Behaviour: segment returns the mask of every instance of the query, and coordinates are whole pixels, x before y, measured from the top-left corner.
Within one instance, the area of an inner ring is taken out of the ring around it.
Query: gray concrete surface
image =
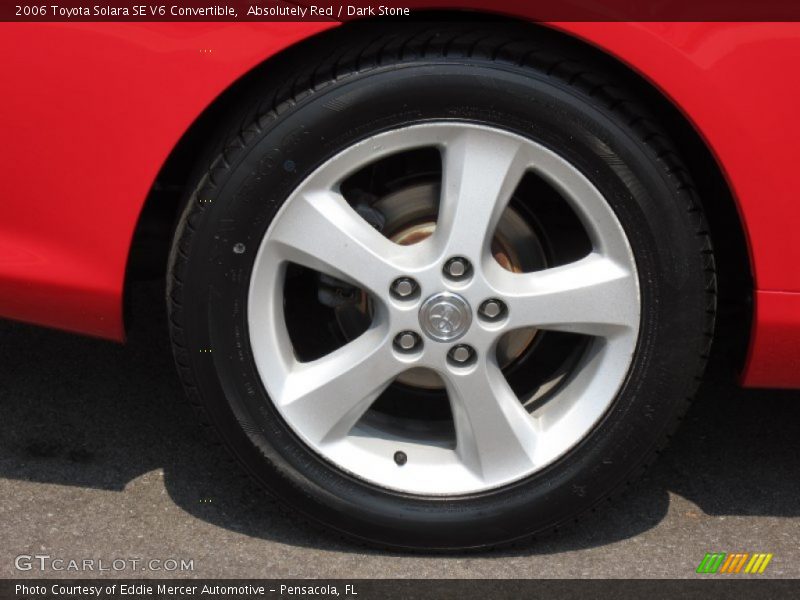
[[[173,368],[163,321],[157,286],[141,284],[134,289],[132,335],[126,346],[0,321],[0,577],[39,576],[93,576],[101,573],[16,571],[16,556],[38,554],[65,559],[193,559],[194,571],[174,575],[201,577],[520,577],[693,577],[696,566],[707,551],[773,552],[775,556],[764,576],[799,577],[800,565],[800,392],[741,391],[717,374],[706,384],[668,451],[627,497],[571,530],[522,548],[479,555],[427,556],[384,553],[352,546],[284,516],[207,442],[184,402]],[[130,577],[170,575],[162,572],[126,570],[101,574]]]

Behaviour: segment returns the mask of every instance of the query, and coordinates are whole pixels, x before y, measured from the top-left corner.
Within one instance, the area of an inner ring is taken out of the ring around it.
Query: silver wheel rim
[[[639,330],[640,296],[634,257],[622,226],[601,193],[573,164],[537,143],[503,130],[467,123],[441,122],[422,124],[385,132],[349,147],[318,168],[290,196],[274,218],[258,250],[251,278],[248,302],[249,335],[255,363],[267,393],[290,428],[315,452],[352,475],[386,488],[423,495],[451,495],[484,491],[525,478],[553,462],[585,438],[613,402],[631,365]],[[371,227],[343,198],[339,185],[349,174],[380,158],[419,147],[437,147],[441,152],[443,178],[438,221],[432,237],[410,246],[396,244]],[[527,273],[514,273],[500,267],[489,251],[491,236],[518,182],[527,171],[534,171],[564,195],[585,228],[594,250],[587,256],[570,264]],[[375,302],[372,324],[365,333],[324,357],[307,363],[296,360],[284,317],[284,277],[288,263],[296,263],[357,285],[370,293]],[[548,403],[529,413],[515,395],[497,363],[493,349],[502,334],[523,327],[594,335],[585,356]],[[453,415],[455,444],[439,445],[377,432],[357,424],[366,411],[398,375],[416,366],[434,370],[444,382]],[[427,336],[420,322],[420,308],[427,300],[445,292],[459,296],[474,314],[456,342]],[[454,256],[467,258],[473,268],[467,280],[454,280],[443,275],[443,265]],[[501,299],[507,310],[500,320],[479,319],[475,311],[486,299]],[[390,294],[393,281],[411,276],[421,291],[410,301]],[[472,361],[460,365],[447,358],[454,346],[467,343],[476,352]],[[400,350],[393,340],[404,331],[418,332],[422,343],[412,351]],[[407,460],[394,459],[400,451]]]

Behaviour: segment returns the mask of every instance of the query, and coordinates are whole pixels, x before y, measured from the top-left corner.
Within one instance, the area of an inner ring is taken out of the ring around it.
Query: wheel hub
[[[440,190],[438,184],[423,181],[410,183],[377,200],[375,206],[385,218],[384,231],[391,240],[400,245],[412,245],[425,240],[435,232]],[[503,268],[516,273],[541,269],[546,266],[545,250],[533,229],[518,212],[510,208],[503,213],[491,245],[492,255]],[[536,334],[536,330],[532,328],[522,328],[509,333],[500,340],[496,348],[497,362],[504,368],[508,367],[529,348]],[[432,370],[414,368],[403,373],[396,379],[400,383],[415,388],[427,390],[443,389],[443,382]]]
[[[471,309],[467,301],[460,295],[448,292],[442,292],[430,296],[422,305],[419,312],[419,322],[424,333],[433,340],[440,342],[449,342],[460,338],[466,333],[470,326],[472,320]]]

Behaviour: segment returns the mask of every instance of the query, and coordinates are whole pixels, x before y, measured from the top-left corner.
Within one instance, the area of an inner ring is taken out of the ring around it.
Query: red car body
[[[256,65],[337,23],[278,23],[5,23],[0,26],[1,70],[5,91],[0,98],[0,127],[4,142],[0,150],[4,186],[0,210],[0,316],[123,341],[122,301],[133,234],[156,177],[185,132],[216,98]],[[795,238],[800,215],[796,181],[797,141],[800,137],[800,82],[786,65],[800,65],[800,23],[569,23],[548,24],[595,46],[641,74],[684,114],[712,153],[726,179],[745,232],[754,284],[752,329],[741,381],[746,386],[800,387],[800,247]]]

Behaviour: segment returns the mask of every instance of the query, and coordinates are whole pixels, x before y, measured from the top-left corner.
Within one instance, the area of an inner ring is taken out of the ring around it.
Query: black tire
[[[228,142],[189,198],[178,227],[169,264],[168,299],[174,355],[190,401],[244,468],[280,501],[310,519],[363,542],[397,548],[451,549],[489,547],[518,540],[574,521],[626,487],[659,454],[684,413],[703,372],[712,337],[716,296],[713,257],[704,217],[690,179],[665,134],[635,98],[615,87],[602,70],[557,48],[543,50],[529,40],[532,30],[499,26],[418,26],[409,30],[389,29],[377,39],[354,36],[350,46],[313,64],[296,65],[296,77],[290,84],[257,94],[242,126],[231,132]],[[531,138],[564,156],[586,174],[611,204],[630,239],[639,272],[642,302],[640,337],[631,369],[611,408],[585,439],[555,463],[522,481],[484,493],[435,500],[381,489],[338,470],[301,443],[276,411],[259,379],[249,347],[246,307],[249,276],[259,241],[282,203],[305,176],[340,149],[380,131],[432,119],[457,119],[494,125]],[[230,248],[241,241],[249,250],[239,255]]]

